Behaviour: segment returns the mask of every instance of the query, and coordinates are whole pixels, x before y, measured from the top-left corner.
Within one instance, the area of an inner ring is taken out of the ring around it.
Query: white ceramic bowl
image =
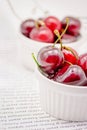
[[[40,90],[40,99],[41,105],[43,110],[48,113],[52,116],[56,117],[57,119],[61,119],[71,121],[87,121],[87,87],[79,86],[66,85],[64,84],[58,83],[47,78],[36,68],[36,77],[37,77]]]
[[[45,45],[49,45],[46,43],[38,42],[27,38],[21,34],[20,29],[20,25],[22,22],[22,20],[26,20],[28,18],[33,18],[35,19],[40,17],[44,17],[45,13],[43,12],[47,11],[49,12],[48,15],[52,15],[56,16],[61,20],[66,16],[72,16],[81,18],[81,22],[86,16],[85,17],[85,13],[87,10],[86,6],[87,0],[85,0],[83,3],[83,0],[67,0],[66,2],[63,0],[54,0],[56,1],[50,0],[31,0],[33,1],[26,0],[26,2],[22,0],[21,2],[21,0],[17,1],[19,0],[12,1],[10,0],[12,3],[14,9],[17,15],[18,15],[23,19],[19,22],[17,21],[14,27],[16,28],[17,35],[18,35],[20,40],[19,43],[20,43],[19,47],[19,51],[20,55],[21,63],[28,68],[34,70],[35,67],[33,61],[31,54],[33,51],[36,55],[38,51],[38,50]],[[73,47],[79,51],[79,47],[81,47],[84,43],[86,40],[86,35],[84,29],[84,25],[82,21],[81,35],[83,36],[76,42],[72,43],[68,44],[68,45]],[[20,4],[20,9],[19,7]]]
[[[45,43],[44,43],[32,40],[24,36],[19,32],[19,35],[21,36],[19,36],[21,40],[19,47],[19,50],[20,54],[19,52],[21,63],[28,69],[34,70],[35,69],[35,65],[34,61],[32,57],[32,53],[34,53],[36,56],[38,52],[43,46],[47,46],[49,44]]]

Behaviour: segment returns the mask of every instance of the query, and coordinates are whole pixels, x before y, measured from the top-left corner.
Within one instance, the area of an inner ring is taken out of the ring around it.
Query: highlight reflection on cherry
[[[37,58],[38,62],[40,65],[40,66],[44,67],[44,71],[48,73],[49,75],[50,73],[53,74],[56,70],[57,69],[61,66],[62,62],[63,64],[64,57],[62,52],[56,47],[50,46],[45,46],[47,47],[43,47],[39,52]]]

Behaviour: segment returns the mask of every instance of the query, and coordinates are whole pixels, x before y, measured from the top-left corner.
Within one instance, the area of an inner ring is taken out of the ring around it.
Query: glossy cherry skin
[[[81,66],[81,67],[84,71],[87,77],[87,53],[80,55],[78,61],[78,65]]]
[[[76,65],[73,65],[69,66],[67,70],[65,71],[66,72],[59,76],[60,75],[57,75],[55,76],[54,80],[58,82],[67,84],[71,85],[75,85],[80,86],[84,84],[87,80],[86,76],[84,72],[80,66]]]
[[[87,82],[83,84],[83,86],[87,86]]]
[[[80,31],[81,26],[81,22],[79,21],[80,20],[74,17],[67,16],[67,17],[65,17],[62,21],[62,27],[65,28],[66,26],[66,18],[68,17],[69,19],[69,25],[67,31],[67,33],[73,35],[74,36],[78,36]]]
[[[54,31],[56,28],[59,32],[61,30],[62,24],[61,26],[61,21],[57,18],[53,16],[47,16],[49,17],[45,18],[44,22],[49,29],[54,33]]]
[[[68,43],[75,42],[80,38],[69,34],[67,34],[65,33],[62,38],[63,39],[61,39],[63,43]]]
[[[64,58],[63,54],[57,47],[49,46],[45,46],[47,47],[43,47],[39,52],[37,58],[38,62],[40,65],[41,66],[42,66],[44,72],[48,73],[49,74],[53,74],[58,68],[59,67],[60,67],[63,62]]]
[[[62,52],[63,52],[64,57],[65,61],[67,61],[70,62],[71,64],[77,64],[77,60],[79,60],[77,59],[78,55],[77,52],[72,48],[71,47],[68,47],[70,50],[64,49],[64,48],[62,48]],[[72,50],[70,51],[70,50]],[[72,52],[74,52],[72,53]],[[74,54],[73,54],[74,53]]]
[[[40,26],[42,27],[36,28],[36,27],[32,29],[31,33],[30,34],[30,38],[37,41],[42,42],[53,43],[54,41],[54,35],[53,34],[49,28],[45,26]]]
[[[28,19],[22,22],[20,27],[21,33],[27,37],[29,37],[31,31],[35,26],[35,20],[31,19]]]
[[[63,63],[62,65],[57,71],[54,76],[55,79],[56,76],[60,76],[65,73],[68,68],[69,68],[70,64],[66,63]]]

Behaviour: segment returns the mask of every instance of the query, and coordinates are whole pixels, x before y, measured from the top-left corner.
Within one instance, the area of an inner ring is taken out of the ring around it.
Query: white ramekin
[[[19,49],[20,60],[22,64],[23,65],[28,69],[34,70],[35,69],[35,65],[34,61],[32,57],[32,53],[34,53],[36,56],[38,52],[43,46],[47,46],[49,44],[45,43],[32,40],[31,39],[26,37],[21,34],[21,32],[19,32],[19,35],[18,33],[20,40],[19,47],[18,51]]]
[[[87,121],[87,87],[79,86],[66,85],[64,84],[58,83],[47,78],[42,74],[41,73],[37,68],[36,71],[35,71],[38,82],[38,83],[40,90],[40,98],[41,106],[44,111],[48,113],[52,116],[57,117],[55,118],[65,120],[72,121]]]

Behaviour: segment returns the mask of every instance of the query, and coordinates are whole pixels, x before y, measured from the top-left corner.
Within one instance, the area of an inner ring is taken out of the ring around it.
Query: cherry
[[[82,85],[87,81],[86,76],[84,72],[80,66],[76,65],[71,65],[67,68],[69,69],[66,69],[65,73],[64,73],[61,75],[60,76],[58,75],[55,76],[54,80],[58,82],[72,85],[80,85],[81,86]]]
[[[61,23],[59,19],[53,16],[48,16],[48,17],[44,19],[44,22],[49,29],[50,29],[53,33],[56,28],[59,32],[60,31],[62,26],[61,27]]]
[[[83,86],[87,86],[87,82],[86,81],[83,85]]]
[[[81,23],[77,18],[73,17],[69,17],[71,16],[67,17],[69,18],[69,25],[67,31],[67,33],[72,35],[75,36],[79,36],[79,32],[81,27]],[[66,18],[66,16],[62,21],[62,27],[65,28],[66,24],[66,20],[65,22]]]
[[[79,37],[74,36],[69,34],[64,34],[62,37],[61,41],[64,43],[69,43],[77,41]]]
[[[87,53],[83,55],[86,55],[81,57],[79,57],[77,53],[73,48],[65,46],[62,45],[62,43],[61,39],[66,32],[68,27],[68,19],[65,21],[67,22],[66,26],[64,30],[61,34],[61,36],[58,30],[54,30],[55,35],[58,37],[58,38],[53,45],[42,47],[38,53],[37,57],[37,61],[33,54],[33,57],[34,59],[37,64],[37,65],[41,72],[43,74],[48,78],[53,80],[57,82],[64,83],[69,85],[73,85],[86,86],[87,84],[87,76],[86,78],[87,71],[86,64],[87,58]],[[51,32],[53,34],[51,30],[48,27],[44,26],[39,26],[41,27],[32,29],[31,34],[34,29],[37,29],[35,33],[34,38],[38,38],[39,35],[37,35],[39,30],[42,28],[48,28]],[[59,48],[54,45],[60,40],[60,43],[61,47]],[[80,62],[80,60],[83,60],[83,62]]]
[[[57,70],[60,65],[61,67],[61,63],[62,64],[64,59],[63,55],[64,54],[60,51],[61,50],[56,47],[50,46],[45,46],[47,47],[43,47],[39,52],[37,58],[38,62],[40,65],[41,66],[45,67],[44,68],[44,72],[48,73],[49,74],[53,74],[56,70],[56,68]]]
[[[78,65],[81,66],[81,67],[84,71],[87,77],[87,53],[80,55],[78,61]]]
[[[60,48],[63,53],[64,56],[64,60],[70,63],[75,64],[76,64],[78,59],[78,55],[76,51],[72,48],[71,47],[63,46],[62,43],[61,36],[62,34],[65,34],[63,33],[60,35],[58,31],[56,30],[54,31],[55,35],[59,38],[56,40],[57,43],[58,39],[60,39],[60,42],[61,48]],[[68,22],[67,25],[64,31],[65,32],[68,26]]]
[[[62,46],[62,50],[64,57],[65,61],[69,62],[73,64],[77,64],[78,56],[77,52],[72,48],[70,47]]]
[[[57,70],[57,71],[54,75],[54,79],[58,76],[60,76],[65,73],[69,66],[69,64],[65,63]]]
[[[29,37],[31,31],[35,26],[35,20],[31,19],[26,19],[28,20],[23,21],[20,28],[21,29],[21,33],[27,37]]]
[[[54,36],[50,29],[49,28],[45,26],[40,26],[42,27],[36,28],[36,27],[32,29],[31,33],[30,34],[30,38],[34,40],[43,42],[52,43],[54,42]]]

